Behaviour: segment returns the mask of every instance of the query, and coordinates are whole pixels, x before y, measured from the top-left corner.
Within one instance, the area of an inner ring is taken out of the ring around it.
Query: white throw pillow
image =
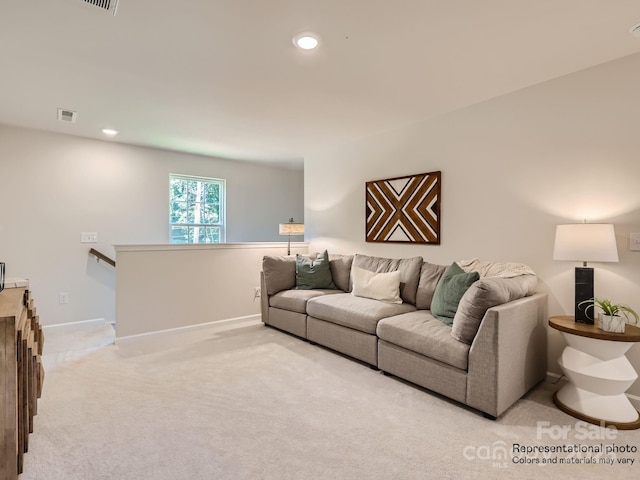
[[[389,303],[397,304],[401,304],[402,300],[399,294],[400,280],[400,271],[396,271],[384,273],[376,273],[353,266],[351,273],[353,285],[352,294],[356,296],[374,299]]]

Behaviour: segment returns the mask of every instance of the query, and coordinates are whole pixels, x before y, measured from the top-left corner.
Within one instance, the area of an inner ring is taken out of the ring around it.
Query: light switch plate
[[[636,232],[632,232],[631,234],[630,232],[630,250],[633,251],[640,251],[640,233]]]
[[[81,243],[97,243],[98,239],[98,235],[97,232],[82,232],[81,235]]]

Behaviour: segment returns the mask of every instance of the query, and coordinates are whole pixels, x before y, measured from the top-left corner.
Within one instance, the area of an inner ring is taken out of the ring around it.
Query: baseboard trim
[[[198,324],[149,332],[138,334],[124,336],[120,337],[116,336],[115,341],[116,344],[122,344],[142,338],[156,336],[162,336],[176,334],[186,331],[199,329],[222,324],[236,322],[260,321],[262,315],[258,314],[219,320]]]
[[[545,381],[548,383],[554,384],[557,383],[560,379],[564,377],[564,375],[558,374],[553,372],[547,371]]]
[[[98,318],[94,319],[83,320],[74,322],[69,322],[51,325],[42,325],[42,328],[45,329],[55,328],[68,326],[75,325],[79,325],[94,324],[96,325],[108,323],[113,323],[113,321],[108,321],[103,318]]]

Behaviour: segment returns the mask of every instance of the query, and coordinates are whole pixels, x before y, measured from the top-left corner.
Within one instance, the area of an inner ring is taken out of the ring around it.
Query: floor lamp
[[[556,230],[553,260],[582,261],[584,266],[575,268],[575,322],[580,323],[593,324],[594,320],[587,315],[588,305],[579,306],[581,302],[585,302],[594,298],[594,273],[593,268],[587,266],[587,261],[604,262],[618,262],[618,255],[613,224],[592,224],[585,223],[579,224],[557,225]]]
[[[287,235],[288,237],[287,255],[290,255],[291,246],[291,241],[290,239],[291,235],[304,235],[304,223],[295,223],[293,218],[290,218],[288,223],[279,224],[279,235]]]

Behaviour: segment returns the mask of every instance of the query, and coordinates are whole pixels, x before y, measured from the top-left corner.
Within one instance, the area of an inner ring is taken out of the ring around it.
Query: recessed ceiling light
[[[319,39],[317,35],[310,33],[302,33],[297,35],[293,38],[293,42],[295,46],[304,50],[312,50],[318,47],[319,43]]]
[[[119,132],[116,130],[108,128],[104,128],[100,131],[102,131],[102,133],[108,136],[114,136],[118,134]]]

